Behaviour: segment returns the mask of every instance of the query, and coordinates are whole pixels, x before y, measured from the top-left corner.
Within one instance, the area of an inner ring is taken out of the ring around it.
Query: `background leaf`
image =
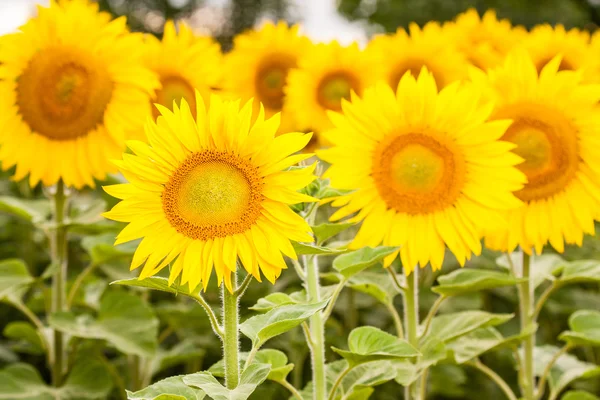
[[[381,246],[375,248],[365,247],[336,257],[333,262],[333,268],[342,274],[345,278],[349,278],[370,267],[383,260],[384,258],[398,250],[398,247]]]
[[[205,393],[200,389],[187,386],[183,381],[184,375],[167,378],[157,382],[139,391],[135,392],[126,391],[128,400],[201,400],[206,397]]]
[[[220,383],[208,372],[202,372],[184,376],[183,380],[186,385],[198,387],[204,391],[208,396],[214,400],[246,400],[256,389],[259,385],[265,381],[271,368],[269,364],[264,364],[252,363],[241,375],[239,384],[235,389],[231,390],[227,389]]]

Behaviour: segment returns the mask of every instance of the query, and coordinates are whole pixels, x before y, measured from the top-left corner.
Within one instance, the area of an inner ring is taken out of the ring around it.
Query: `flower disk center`
[[[441,143],[433,137],[419,133],[409,133],[393,137],[381,143],[374,155],[373,177],[377,188],[387,205],[397,211],[412,214],[428,213],[445,208],[455,200],[459,194],[464,180],[464,160],[452,147]]]
[[[232,154],[210,150],[193,154],[179,166],[165,187],[163,194],[163,209],[171,225],[180,233],[193,239],[204,240],[227,236],[246,231],[256,221],[262,210],[261,203],[263,198],[261,193],[262,183],[256,169],[247,161]]]
[[[317,99],[320,105],[327,109],[338,111],[341,111],[341,99],[350,99],[350,94],[352,90],[356,91],[360,88],[357,79],[352,75],[342,72],[336,72],[338,73],[331,74],[322,79],[317,91]]]
[[[263,63],[258,69],[255,81],[255,87],[260,101],[267,107],[274,110],[281,110],[284,102],[284,88],[287,82],[288,71],[295,66],[296,62],[290,57],[278,57],[280,58],[270,59]]]
[[[18,81],[17,88],[17,103],[24,120],[34,132],[53,140],[70,140],[85,135],[103,122],[104,113],[112,95],[113,84],[105,68],[90,54],[74,49],[58,46],[41,51],[34,55]]]
[[[170,109],[173,107],[173,102],[179,104],[184,98],[190,107],[193,117],[196,118],[196,111],[195,92],[193,88],[186,79],[176,75],[165,75],[160,78],[162,88],[156,91],[156,96],[153,103],[157,103]],[[161,114],[155,106],[152,106],[153,116],[155,119]]]

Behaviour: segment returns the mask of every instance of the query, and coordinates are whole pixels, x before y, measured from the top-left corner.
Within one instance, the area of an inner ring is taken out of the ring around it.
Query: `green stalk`
[[[230,293],[223,283],[222,288],[223,322],[223,328],[224,332],[223,339],[224,352],[225,374],[226,385],[228,389],[233,389],[238,386],[240,373],[239,368],[239,319],[238,296],[234,293]],[[232,278],[232,290],[235,292],[237,288],[237,275],[234,271]]]
[[[310,339],[312,338],[311,354],[314,391],[314,400],[325,400],[327,396],[325,369],[325,342],[323,312],[318,312],[309,318]],[[320,301],[320,287],[318,258],[315,256],[310,257],[304,256],[306,268],[306,280],[308,299],[310,303],[315,303]]]
[[[417,265],[411,275],[406,275],[406,289],[404,293],[404,305],[405,319],[407,339],[409,343],[417,348],[419,347],[419,341],[418,328],[419,324],[418,301],[418,267]],[[419,399],[418,388],[418,384],[414,383],[413,384],[405,388],[405,399],[409,400],[413,398],[412,395],[415,395],[414,399]]]
[[[518,288],[520,304],[520,322],[522,331],[526,331],[533,322],[532,317],[534,305],[533,287],[530,275],[530,256],[523,251],[522,272],[521,276],[526,280],[519,284]],[[522,391],[522,395],[525,400],[534,400],[535,383],[533,358],[533,354],[535,345],[535,334],[533,331],[523,339],[523,363],[521,372]]]
[[[66,311],[66,303],[65,305],[66,291],[67,261],[67,247],[66,228],[64,225],[64,221],[66,205],[66,199],[63,182],[59,181],[55,187],[53,218],[54,226],[50,236],[51,257],[52,263],[57,269],[52,279],[52,290],[51,313]],[[65,371],[65,365],[67,358],[63,334],[58,330],[54,330],[53,335],[54,346],[52,368],[52,382],[55,387],[59,387],[62,383],[62,378]]]

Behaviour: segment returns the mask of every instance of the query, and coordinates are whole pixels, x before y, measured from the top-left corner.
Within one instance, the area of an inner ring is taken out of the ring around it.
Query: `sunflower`
[[[499,219],[499,210],[516,208],[522,203],[511,193],[522,188],[525,177],[514,166],[522,160],[510,151],[515,145],[498,140],[510,124],[507,120],[486,122],[492,108],[483,104],[475,87],[457,83],[444,88],[438,93],[433,75],[424,68],[416,80],[408,71],[401,79],[396,93],[382,83],[366,91],[363,98],[354,97],[351,102],[343,102],[343,113],[329,113],[335,127],[324,135],[335,147],[317,152],[320,157],[331,164],[324,176],[330,178],[332,187],[355,190],[331,204],[342,207],[331,216],[334,221],[357,213],[352,219],[363,223],[350,247],[385,245],[401,246],[400,255],[406,274],[419,265],[424,268],[429,262],[433,269],[441,269],[446,244],[462,266],[472,253],[480,254],[483,226]],[[388,266],[395,259],[396,253],[386,259],[384,265]]]
[[[3,39],[0,55],[0,158],[5,169],[16,165],[15,180],[28,176],[32,186],[41,181],[45,185],[52,185],[62,179],[66,185],[80,188],[86,185],[94,186],[94,179],[102,179],[113,169],[108,160],[119,155],[124,148],[125,136],[128,132],[139,129],[139,121],[147,115],[149,99],[158,83],[154,74],[142,66],[142,35],[128,33],[123,18],[111,21],[109,13],[99,12],[97,4],[81,0],[50,2],[49,8],[38,7],[38,17],[29,20],[18,32]]]
[[[524,39],[528,32],[522,27],[513,27],[508,19],[499,20],[493,10],[487,10],[481,18],[476,9],[470,9],[456,17],[455,22],[444,25],[446,31],[453,35],[455,42],[460,50],[471,64],[484,70],[501,64],[508,53]]]
[[[416,23],[411,23],[408,32],[400,28],[394,35],[382,35],[374,37],[367,47],[367,55],[373,59],[376,66],[376,75],[391,86],[395,91],[402,76],[409,70],[416,77],[425,66],[434,77],[438,87],[444,87],[453,82],[466,77],[467,64],[463,55],[459,52],[450,36],[445,34],[438,22],[429,22],[421,29]]]
[[[222,56],[219,44],[210,37],[195,36],[189,27],[183,23],[179,23],[177,28],[171,20],[165,24],[162,42],[153,36],[148,36],[146,47],[145,61],[147,66],[159,76],[161,87],[152,99],[152,104],[160,104],[168,108],[172,108],[174,101],[178,103],[184,98],[188,103],[193,113],[195,112],[195,90],[199,91],[205,101],[209,100],[211,89],[220,85]],[[158,109],[152,105],[152,111],[155,119],[159,114]]]
[[[507,212],[508,228],[486,234],[486,243],[489,247],[504,251],[513,251],[518,244],[529,254],[533,248],[539,253],[548,241],[558,252],[564,252],[564,242],[581,245],[584,233],[592,234],[600,196],[600,143],[597,138],[600,121],[600,111],[597,104],[600,99],[600,86],[582,83],[583,72],[559,71],[562,59],[558,55],[543,68],[539,76],[534,62],[524,51],[509,55],[503,66],[489,71],[488,76],[480,71],[473,71],[472,81],[490,94],[496,105],[491,118],[514,120],[502,139],[516,144],[514,152],[525,160],[518,167],[527,177],[528,183],[515,195],[524,202],[523,207]]]
[[[298,60],[310,49],[311,43],[308,38],[299,34],[299,26],[295,25],[290,27],[284,22],[277,23],[267,22],[260,30],[252,31],[238,35],[235,39],[233,49],[225,58],[225,73],[224,89],[230,95],[236,98],[240,98],[244,101],[254,98],[258,100],[255,104],[255,109],[261,103],[264,107],[267,118],[284,110],[286,105],[284,89],[287,84],[289,71],[297,66]],[[284,111],[282,115],[282,130],[291,129],[294,125],[289,111]]]
[[[563,25],[558,25],[554,27],[546,24],[535,27],[527,37],[523,45],[531,57],[536,68],[539,73],[547,63],[553,59],[558,55],[561,55],[561,62],[558,70],[584,70],[584,80],[591,82],[598,82],[598,74],[600,71],[600,56],[593,49],[590,42],[590,36],[587,32],[574,28],[567,31]]]
[[[321,132],[332,127],[327,115],[327,110],[341,111],[341,100],[350,98],[351,91],[359,94],[374,81],[372,77],[373,61],[362,52],[356,43],[344,48],[337,42],[315,45],[311,53],[300,59],[298,69],[292,70],[289,75],[289,83],[286,89],[287,103],[290,111],[294,113],[293,117],[301,129],[313,129],[317,132]]]
[[[314,167],[285,170],[311,154],[292,155],[309,143],[311,134],[291,133],[275,137],[279,122],[278,116],[265,120],[263,109],[252,125],[252,102],[248,103],[239,111],[239,101],[226,102],[212,96],[208,112],[201,95],[196,93],[196,119],[185,100],[172,111],[159,105],[160,115],[155,123],[149,121],[145,127],[149,143],[129,140],[128,145],[135,155],[125,154],[117,166],[130,183],[107,186],[105,190],[122,201],[104,215],[108,218],[129,223],[118,236],[116,244],[143,238],[133,257],[131,269],[143,266],[140,279],[153,275],[172,262],[169,283],[181,275],[181,284],[188,284],[191,291],[201,284],[206,289],[214,266],[219,283],[224,282],[231,291],[231,272],[235,271],[238,257],[246,270],[260,281],[261,273],[272,283],[286,266],[282,254],[295,259],[295,253],[290,241],[311,241],[310,228],[304,220],[290,209],[287,205],[314,200],[309,196],[296,192],[312,181]]]

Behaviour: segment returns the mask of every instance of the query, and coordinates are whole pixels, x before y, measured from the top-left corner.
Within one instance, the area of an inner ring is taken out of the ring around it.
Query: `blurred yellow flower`
[[[261,273],[272,283],[286,266],[282,253],[289,257],[297,257],[290,241],[311,241],[310,226],[287,206],[314,199],[297,191],[313,181],[313,167],[289,170],[285,169],[311,156],[306,154],[294,155],[310,141],[311,134],[292,133],[275,137],[279,122],[278,116],[265,120],[262,108],[252,124],[252,102],[248,103],[239,111],[239,101],[223,102],[214,95],[210,100],[210,109],[206,110],[202,96],[196,93],[196,119],[185,100],[173,112],[159,105],[160,115],[155,123],[150,122],[145,126],[149,144],[139,141],[129,141],[128,145],[135,155],[123,154],[123,160],[116,163],[129,183],[104,187],[108,193],[123,200],[104,216],[108,218],[129,223],[117,237],[117,243],[143,238],[133,257],[131,269],[143,266],[140,278],[155,275],[171,262],[170,283],[181,275],[181,284],[188,284],[191,291],[201,284],[206,290],[214,265],[219,285],[223,282],[231,291],[231,272],[235,271],[238,257],[246,270],[260,281]]]
[[[523,207],[507,212],[508,226],[504,229],[486,234],[486,243],[489,247],[504,251],[512,251],[519,245],[529,254],[533,248],[539,253],[548,241],[559,252],[564,251],[564,242],[581,245],[584,233],[593,234],[600,198],[600,143],[597,138],[600,127],[600,111],[597,104],[600,99],[600,86],[582,84],[582,73],[560,72],[561,57],[556,57],[544,67],[538,77],[536,65],[525,52],[518,52],[508,56],[504,65],[485,74],[480,71],[474,71],[472,80],[491,94],[495,107],[491,119],[514,120],[502,139],[516,144],[515,153],[525,160],[518,167],[527,177],[528,181],[523,189],[514,194],[524,202]]]
[[[332,164],[324,176],[331,179],[332,187],[356,190],[332,202],[333,206],[342,206],[330,219],[337,220],[357,213],[351,220],[364,221],[351,247],[386,245],[401,246],[400,253],[405,272],[409,273],[418,265],[425,267],[429,262],[434,269],[441,269],[446,244],[462,266],[473,254],[481,253],[481,239],[484,226],[498,220],[498,210],[514,209],[522,204],[511,192],[522,188],[526,178],[514,166],[522,160],[510,151],[515,145],[498,140],[510,124],[507,120],[486,122],[492,109],[481,102],[479,92],[473,85],[451,84],[438,93],[433,75],[424,68],[416,80],[408,71],[401,79],[396,94],[386,85],[380,84],[366,91],[362,99],[356,97],[343,105],[343,114],[329,113],[336,127],[324,135],[335,147],[317,152],[321,158]],[[389,265],[398,254],[386,258],[384,265]]]
[[[86,185],[94,186],[94,179],[103,179],[114,167],[110,165],[109,159],[116,157],[124,150],[126,133],[139,129],[140,123],[147,114],[149,99],[159,82],[154,74],[143,67],[141,58],[142,36],[128,33],[124,17],[111,22],[109,13],[98,12],[98,5],[83,0],[52,2],[49,8],[39,7],[37,16],[21,27],[19,32],[3,38],[0,59],[0,157],[4,169],[16,166],[15,179],[21,179],[28,175],[31,186],[40,182],[50,186],[62,179],[66,185],[80,188]]]

